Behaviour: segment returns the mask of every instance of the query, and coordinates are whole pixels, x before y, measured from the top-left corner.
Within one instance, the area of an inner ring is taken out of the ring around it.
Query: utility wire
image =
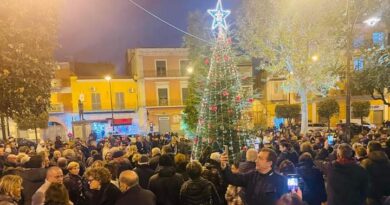
[[[152,16],[160,21],[177,30],[187,35],[197,39],[206,43],[211,44],[210,42],[206,40],[188,32],[183,30],[172,24],[161,18],[155,14],[149,11],[143,7],[132,0],[127,0],[131,3],[140,9]]]

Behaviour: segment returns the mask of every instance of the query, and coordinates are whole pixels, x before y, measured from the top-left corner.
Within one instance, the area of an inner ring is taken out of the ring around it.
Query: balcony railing
[[[162,78],[167,77],[189,77],[189,74],[182,75],[180,72],[180,70],[169,70],[169,69],[164,72],[158,72],[154,70],[145,70],[143,74],[144,74],[144,77],[151,77],[155,78],[160,77]]]
[[[152,107],[159,106],[163,107],[166,106],[184,106],[185,104],[180,100],[170,100],[169,103],[167,99],[161,99],[160,101],[156,100],[147,100],[146,102],[146,106],[154,106]]]
[[[63,113],[64,111],[64,105],[59,103],[57,104],[51,104],[48,110],[49,113]]]

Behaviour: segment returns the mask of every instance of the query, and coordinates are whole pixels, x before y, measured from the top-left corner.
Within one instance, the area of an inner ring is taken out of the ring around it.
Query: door
[[[373,113],[373,124],[377,125],[378,126],[382,125],[383,121],[383,110],[374,110]]]
[[[166,116],[164,117],[159,117],[159,130],[160,134],[166,134],[164,133],[169,132],[171,131],[170,128],[170,118]]]

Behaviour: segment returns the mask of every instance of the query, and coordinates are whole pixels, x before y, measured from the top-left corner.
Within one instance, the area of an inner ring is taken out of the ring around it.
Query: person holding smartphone
[[[283,194],[288,193],[287,181],[286,178],[274,172],[274,166],[276,162],[277,158],[277,154],[272,149],[264,148],[259,152],[256,161],[256,170],[245,174],[233,174],[228,164],[228,153],[225,151],[221,157],[221,161],[222,175],[225,181],[231,185],[244,187],[246,191],[245,200],[248,205],[275,205],[278,200]]]

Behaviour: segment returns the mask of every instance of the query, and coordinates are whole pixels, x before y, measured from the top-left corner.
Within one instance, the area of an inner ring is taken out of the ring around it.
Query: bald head
[[[58,183],[62,184],[63,182],[63,173],[61,169],[62,168],[56,167],[58,166],[54,166],[49,168],[46,174],[46,180],[52,183]]]
[[[138,174],[137,176],[136,172],[129,170],[127,170],[120,173],[119,179],[121,187],[120,187],[122,192],[123,192],[137,185],[138,185],[139,181]]]
[[[257,152],[255,149],[251,148],[252,149],[248,149],[246,153],[246,160],[251,162],[255,162],[257,158],[258,153]]]

